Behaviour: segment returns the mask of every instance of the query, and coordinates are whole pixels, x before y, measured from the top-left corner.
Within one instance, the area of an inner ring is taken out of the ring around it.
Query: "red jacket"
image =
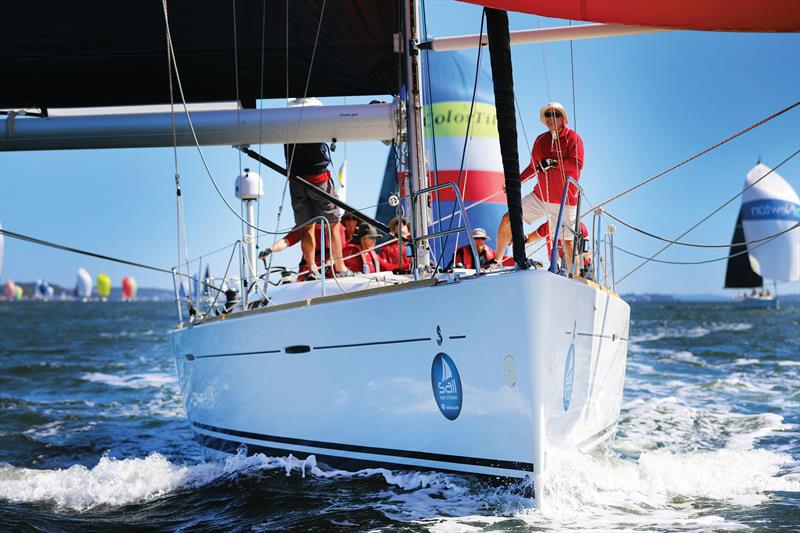
[[[473,269],[474,265],[472,251],[470,245],[466,245],[459,248],[456,252],[454,263],[454,265],[463,264],[466,269]],[[488,267],[491,262],[495,259],[495,252],[488,246],[484,245],[484,249],[480,254],[480,259],[481,267],[484,268]]]
[[[412,266],[412,260],[406,250],[407,246],[403,245],[398,252],[398,242],[391,242],[381,248],[378,257],[380,262],[381,270],[386,271],[402,270],[407,272],[411,270]],[[402,261],[399,259],[402,255]]]
[[[539,172],[536,193],[544,202],[560,204],[564,186],[567,176],[572,176],[575,180],[579,180],[584,161],[584,151],[583,142],[578,133],[564,126],[555,141],[549,131],[538,136],[534,143],[531,155],[531,162],[520,175],[521,181],[525,181],[536,173],[536,165],[540,163],[545,159],[556,159],[560,162],[557,167],[544,172]],[[577,205],[577,188],[570,184],[567,205]]]
[[[351,243],[347,243],[343,248],[344,263],[351,271],[359,273],[374,273],[382,270],[380,260],[375,250],[364,251],[359,244]],[[366,265],[366,272],[364,268]]]

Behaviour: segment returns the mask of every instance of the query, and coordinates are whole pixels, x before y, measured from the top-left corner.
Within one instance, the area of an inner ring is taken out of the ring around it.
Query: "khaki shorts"
[[[527,224],[531,224],[538,219],[544,216],[549,224],[551,238],[557,222],[560,204],[545,202],[532,192],[522,198],[522,205],[523,221]],[[574,227],[577,216],[577,206],[573,205],[565,205],[562,217],[562,225],[560,239],[565,243],[567,239],[571,241],[574,236],[574,232],[566,230],[564,226]]]

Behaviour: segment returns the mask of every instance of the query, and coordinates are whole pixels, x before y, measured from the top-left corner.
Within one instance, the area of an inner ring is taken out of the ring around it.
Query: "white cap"
[[[569,118],[566,110],[564,106],[557,102],[550,102],[544,106],[540,110],[540,121],[546,125],[544,113],[549,110],[556,110],[561,112],[565,125],[569,123]]]

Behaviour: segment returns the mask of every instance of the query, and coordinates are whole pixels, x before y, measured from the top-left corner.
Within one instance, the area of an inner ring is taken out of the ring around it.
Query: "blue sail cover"
[[[470,116],[477,63],[476,59],[463,52],[427,52],[423,68],[425,138],[430,185],[455,182],[464,199],[471,227],[482,227],[493,237],[502,216],[506,211],[506,198],[502,190],[504,177],[497,130],[492,81],[488,69],[488,55],[484,54],[481,62],[471,121]],[[463,225],[452,190],[446,189],[433,197],[431,207],[433,221],[432,232]],[[394,216],[395,209],[384,204],[389,195],[397,189],[397,181],[402,172],[397,166],[394,150],[390,150],[379,200],[382,204],[375,218],[384,223]],[[450,265],[456,248],[468,244],[465,233],[431,242],[436,260],[444,267]],[[467,137],[467,124],[471,133]]]

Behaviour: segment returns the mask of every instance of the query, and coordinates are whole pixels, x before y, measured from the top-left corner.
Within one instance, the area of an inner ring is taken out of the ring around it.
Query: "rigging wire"
[[[706,260],[692,261],[675,261],[655,259],[640,255],[622,248],[615,244],[614,248],[634,257],[645,259],[649,262],[677,265],[696,265],[717,262],[748,253],[753,250],[768,243],[782,235],[800,227],[800,223],[797,223],[792,226],[780,232],[771,235],[765,238],[749,242],[755,242],[757,244],[745,250],[721,257]]]
[[[9,237],[39,245],[70,252],[119,263],[168,274],[174,273],[170,270],[138,262],[118,258],[106,255],[88,251],[56,243],[33,237],[2,228],[0,233]],[[184,275],[179,273],[177,275]]]
[[[227,200],[219,187],[214,177],[204,153],[200,145],[188,108],[185,97],[173,47],[171,45],[171,36],[169,36],[170,42],[169,50],[172,58],[172,62],[180,94],[188,124],[197,150],[204,168],[217,194],[229,211],[239,220],[248,226],[269,235],[280,235],[285,232],[275,232],[258,227],[249,223],[240,216]],[[165,22],[169,28],[169,24],[167,14],[165,10]],[[166,0],[163,0],[164,5],[166,6]]]
[[[174,52],[169,25],[166,23],[166,33],[168,80],[170,99],[170,112],[173,143],[173,155],[175,171],[174,175],[176,191],[177,255],[178,262],[177,263],[178,271],[180,271],[181,259],[181,248],[183,248],[186,262],[186,274],[190,273],[188,264],[189,258],[187,229],[185,221],[185,211],[183,203],[182,190],[178,159],[177,150],[177,139],[174,100],[174,91],[172,75],[172,69],[174,58]],[[163,8],[166,22],[168,20],[167,1],[163,0]]]
[[[703,155],[760,126],[788,112],[796,107],[800,106],[800,101],[797,101],[750,126],[728,137],[714,145],[686,159],[655,175],[642,181],[635,185],[608,199],[600,203],[597,207],[602,207],[618,199],[668,173]]]
[[[569,42],[570,46],[570,62],[571,74],[572,96],[573,127],[572,129],[577,132],[578,131],[577,124],[576,90],[575,83],[574,53],[574,40],[571,39]],[[572,27],[574,21],[570,20],[569,22],[569,26]]]
[[[482,11],[481,21],[477,44],[477,56],[475,74],[472,94],[469,112],[466,126],[464,142],[462,149],[457,186],[458,192],[466,190],[466,183],[462,186],[462,178],[465,176],[464,171],[464,167],[467,149],[471,139],[472,119],[479,80],[482,55],[482,40],[486,16],[486,7]],[[444,258],[444,253],[451,235],[447,235],[432,274],[434,277]],[[454,198],[453,207],[451,211],[451,217],[448,231],[453,228],[453,218],[456,211],[457,203]],[[458,235],[457,235],[454,250],[453,261],[458,245]],[[441,191],[437,191],[437,197],[441,197]],[[460,224],[465,223],[459,216]],[[467,238],[472,239],[471,234]]]
[[[736,195],[725,202],[680,235],[675,240],[677,241],[703,223],[742,194],[749,188],[759,182],[776,169],[774,169],[769,172],[741,191]],[[651,260],[659,255],[674,243],[669,242],[647,260],[641,263],[640,264],[617,281],[619,283],[623,281]],[[800,150],[798,150],[775,167],[778,168],[800,152]]]
[[[677,245],[700,248],[729,248],[737,246],[743,246],[769,239],[770,237],[738,243],[722,244],[707,244],[687,243],[676,240],[669,239],[646,231],[620,219],[607,211],[603,212],[617,222],[639,233],[658,240]],[[737,193],[699,222],[698,225],[702,223],[741,196],[749,189],[753,187],[775,171],[794,157],[800,154],[800,148],[774,168]]]

